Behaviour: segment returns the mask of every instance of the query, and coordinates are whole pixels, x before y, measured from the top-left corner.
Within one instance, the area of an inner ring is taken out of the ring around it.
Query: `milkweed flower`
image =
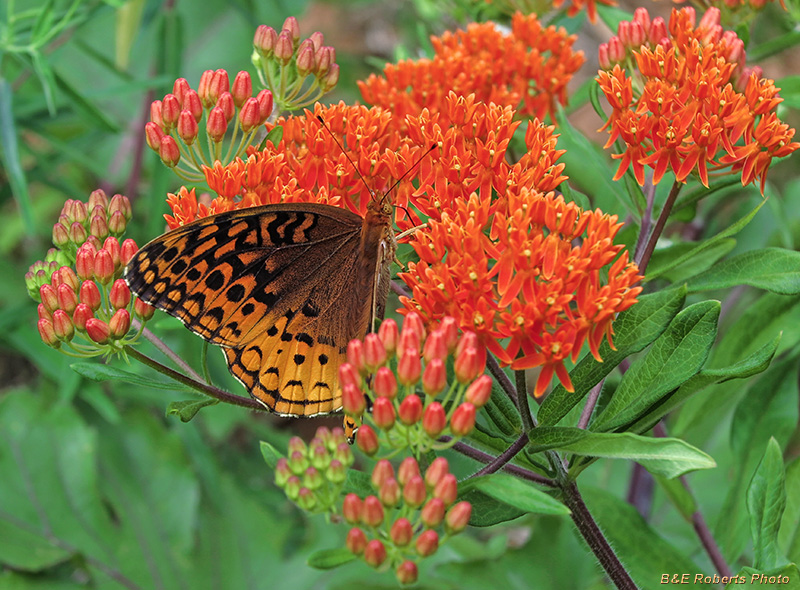
[[[694,8],[673,9],[668,25],[660,18],[651,19],[645,8],[636,9],[633,20],[620,23],[617,36],[600,48],[601,71],[596,79],[612,110],[604,128],[610,133],[605,148],[611,148],[618,139],[625,146],[621,152],[612,154],[620,163],[614,179],[618,181],[630,167],[639,184],[644,184],[644,167],[653,168],[653,182],[657,184],[668,170],[674,172],[677,182],[684,182],[690,174],[696,174],[704,185],[709,186],[709,174],[741,174],[742,185],[758,182],[763,194],[771,159],[788,156],[800,146],[793,138],[795,130],[779,119],[775,111],[781,100],[773,81],[761,77],[760,69],[746,67],[744,45],[734,32],[721,29],[719,8],[709,8],[697,24]]]
[[[516,13],[512,19],[510,33],[504,33],[493,23],[471,24],[464,30],[431,38],[435,54],[432,59],[406,60],[384,66],[383,76],[373,75],[359,84],[363,99],[368,103],[391,110],[395,115],[395,121],[402,130],[405,115],[418,115],[424,107],[433,113],[446,110],[446,98],[451,91],[464,96],[475,95],[476,101],[514,107],[520,114],[542,118],[547,114],[554,115],[557,103],[567,104],[566,89],[571,77],[585,61],[583,53],[572,49],[576,37],[568,35],[564,29],[543,26],[535,16]]]

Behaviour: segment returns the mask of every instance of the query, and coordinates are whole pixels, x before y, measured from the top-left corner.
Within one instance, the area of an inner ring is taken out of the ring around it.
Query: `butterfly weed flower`
[[[73,356],[88,357],[123,353],[123,348],[139,339],[140,331],[129,334],[133,317],[146,322],[153,315],[154,309],[132,295],[127,285],[121,278],[122,270],[138,249],[133,240],[119,241],[131,216],[130,202],[122,195],[114,195],[110,200],[102,190],[92,192],[87,202],[71,199],[66,201],[53,230],[54,248],[49,251],[44,261],[35,262],[24,276],[30,297],[39,302],[37,327],[44,343]]]
[[[612,110],[604,128],[610,133],[605,148],[611,148],[616,142],[624,148],[611,156],[621,161],[614,180],[619,180],[630,167],[639,184],[644,184],[644,167],[653,168],[653,183],[657,184],[670,170],[678,182],[684,182],[692,174],[708,187],[710,175],[740,174],[743,185],[757,182],[763,195],[768,170],[773,159],[787,156],[800,147],[800,143],[793,141],[795,130],[778,118],[776,109],[781,100],[773,81],[761,77],[760,68],[746,67],[743,41],[732,31],[725,31],[720,24],[720,9],[710,7],[697,23],[694,8],[673,9],[668,24],[659,18],[651,19],[645,8],[636,9],[633,20],[620,23],[617,36],[600,49],[601,71],[596,79]]]
[[[465,501],[457,502],[458,486],[455,476],[449,473],[449,466],[445,458],[437,457],[423,474],[414,457],[406,457],[396,470],[388,460],[382,459],[375,464],[370,478],[374,494],[362,498],[354,493],[347,494],[341,505],[342,518],[351,526],[344,545],[355,555],[360,557],[370,566],[384,570],[392,569],[401,585],[416,582],[418,572],[417,565],[421,560],[434,554],[449,538],[465,529],[471,516],[471,504]]]
[[[450,91],[463,96],[474,94],[478,102],[514,107],[520,114],[543,118],[547,113],[554,115],[556,104],[566,104],[566,89],[571,77],[585,61],[582,52],[571,49],[576,37],[568,35],[564,29],[543,26],[535,15],[516,14],[512,17],[511,32],[505,33],[493,23],[471,24],[465,30],[430,38],[435,52],[432,59],[402,60],[396,64],[387,64],[381,76],[373,74],[359,85],[364,102],[391,110],[399,127],[405,130],[404,119],[406,115],[417,115],[425,108],[433,112],[446,111],[446,98]]]

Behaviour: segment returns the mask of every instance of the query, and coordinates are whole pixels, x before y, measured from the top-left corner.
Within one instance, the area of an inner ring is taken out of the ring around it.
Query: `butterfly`
[[[369,201],[364,217],[343,208],[317,203],[281,203],[236,210],[206,217],[170,231],[143,246],[125,268],[124,277],[132,292],[144,301],[179,319],[189,330],[222,348],[230,371],[259,402],[278,415],[307,417],[334,412],[343,407],[337,369],[345,361],[347,345],[353,338],[363,339],[375,319],[383,318],[390,282],[390,264],[395,259],[396,243],[392,222],[393,207],[386,196]],[[344,421],[350,437],[357,425]]]

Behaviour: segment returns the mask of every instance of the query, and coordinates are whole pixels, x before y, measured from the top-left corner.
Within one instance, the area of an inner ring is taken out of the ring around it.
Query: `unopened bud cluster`
[[[258,71],[262,84],[272,90],[279,110],[298,110],[312,105],[336,86],[339,76],[339,66],[335,62],[335,51],[333,47],[325,46],[322,33],[316,31],[308,38],[301,41],[298,23],[295,17],[288,17],[284,23],[282,30],[278,32],[263,24],[257,28],[253,41],[254,49],[252,60]]]
[[[468,435],[474,428],[477,410],[490,399],[492,379],[484,374],[485,352],[472,331],[460,335],[454,318],[444,318],[439,326],[427,336],[419,314],[411,313],[406,316],[401,333],[393,320],[385,320],[377,333],[368,334],[363,341],[353,340],[348,346],[346,362],[339,369],[344,411],[349,415],[364,422],[357,432],[357,444],[366,453],[373,456],[379,448],[378,432],[383,432],[389,445],[394,448],[410,447],[415,456],[434,448],[440,449],[453,444],[456,439]],[[449,443],[437,442],[443,434],[453,437]]]
[[[244,153],[253,140],[257,132],[273,112],[273,96],[269,90],[262,90],[254,96],[250,73],[239,71],[231,84],[227,70],[206,70],[201,76],[197,90],[192,89],[184,78],[174,81],[173,92],[151,103],[150,120],[145,126],[145,133],[148,146],[156,152],[166,166],[173,168],[180,177],[189,181],[201,181],[204,177],[201,166],[212,166],[217,161],[228,163]],[[223,150],[226,144],[230,147]]]
[[[50,346],[78,356],[93,356],[120,352],[124,346],[137,339],[139,334],[128,337],[132,315],[146,322],[156,310],[132,295],[121,275],[125,266],[139,249],[131,238],[120,242],[119,238],[131,216],[130,203],[126,197],[116,194],[110,201],[101,190],[91,193],[88,203],[68,199],[53,230],[54,248],[49,251],[44,261],[34,262],[25,276],[26,286],[31,297],[38,302],[38,330],[43,341]]]
[[[275,483],[284,490],[288,498],[305,510],[313,513],[335,511],[348,469],[352,464],[354,459],[352,451],[341,428],[330,429],[321,426],[316,432],[315,437],[307,444],[298,437],[293,437],[289,443],[287,457],[279,459],[275,472]]]
[[[363,499],[352,493],[345,497],[342,507],[342,516],[351,526],[346,539],[346,547],[372,567],[394,570],[400,584],[412,584],[418,579],[417,562],[422,558],[432,555],[448,537],[464,530],[470,520],[471,504],[465,501],[457,502],[457,479],[450,473],[447,460],[440,456],[433,461],[423,475],[416,460],[411,456],[402,461],[396,473],[390,462],[384,459],[377,462],[372,472],[371,481],[375,493]]]

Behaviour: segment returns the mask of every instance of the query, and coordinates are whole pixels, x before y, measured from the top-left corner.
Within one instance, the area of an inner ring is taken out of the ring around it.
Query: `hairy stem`
[[[473,476],[487,475],[498,471],[506,465],[521,451],[522,451],[529,440],[527,433],[522,433],[519,438],[515,441],[502,453],[475,473]]]
[[[557,486],[556,482],[535,472],[509,463],[506,463],[501,466],[501,470],[526,480],[553,488]],[[462,441],[454,443],[452,448],[458,452],[477,461],[488,464],[496,460],[498,458],[475,448]],[[450,441],[451,437],[447,436],[443,436],[439,439],[445,441]]]
[[[523,429],[526,434],[528,432],[535,427],[535,423],[530,411],[528,400],[526,377],[524,370],[517,370],[515,373],[517,396],[517,406],[521,417]]]
[[[671,188],[669,195],[661,211],[644,249],[641,253],[637,252],[635,257],[635,261],[639,268],[639,272],[644,275],[647,266],[655,248],[657,242],[663,231],[680,190],[683,185],[676,181]]]

